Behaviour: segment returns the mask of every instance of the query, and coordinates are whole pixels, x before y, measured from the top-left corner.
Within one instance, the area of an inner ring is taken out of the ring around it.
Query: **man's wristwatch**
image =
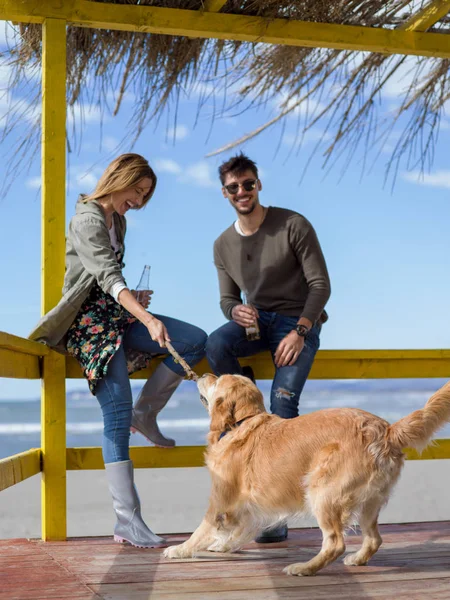
[[[308,327],[302,324],[297,324],[295,328],[295,330],[300,337],[306,337],[309,332],[309,331]]]

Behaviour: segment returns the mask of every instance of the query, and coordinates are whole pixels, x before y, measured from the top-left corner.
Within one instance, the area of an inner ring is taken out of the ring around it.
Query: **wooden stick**
[[[196,381],[198,380],[198,376],[191,368],[188,364],[178,353],[173,347],[171,343],[166,341],[165,344],[168,350],[171,354],[177,363],[179,363],[183,368],[185,370],[187,379],[191,380]]]

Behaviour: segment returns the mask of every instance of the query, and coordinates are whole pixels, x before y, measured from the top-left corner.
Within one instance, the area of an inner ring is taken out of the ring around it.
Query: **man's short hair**
[[[248,170],[252,170],[256,178],[258,178],[258,171],[256,163],[249,158],[241,152],[241,153],[237,155],[232,157],[228,160],[220,165],[218,170],[221,183],[224,185],[226,176],[228,173],[232,173],[236,175],[243,173]]]

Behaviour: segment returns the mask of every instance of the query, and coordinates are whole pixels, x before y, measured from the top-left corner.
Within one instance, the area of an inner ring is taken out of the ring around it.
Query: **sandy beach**
[[[136,480],[142,503],[143,514],[150,527],[157,533],[180,533],[193,531],[199,523],[206,509],[209,491],[209,475],[205,468],[184,469],[140,469],[136,471]],[[380,523],[405,523],[409,522],[450,520],[449,481],[450,460],[425,460],[421,461],[407,461],[401,478],[388,505],[382,511]],[[106,482],[104,471],[68,472],[67,484],[68,500],[68,536],[88,536],[111,535],[114,523],[114,516]],[[40,538],[40,476],[38,475],[4,491],[0,494],[0,538]],[[313,518],[306,517],[290,522],[290,526],[309,527],[317,525]]]

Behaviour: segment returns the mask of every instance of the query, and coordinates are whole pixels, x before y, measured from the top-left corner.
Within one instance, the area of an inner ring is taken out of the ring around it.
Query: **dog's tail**
[[[389,427],[388,434],[388,439],[390,443],[400,448],[411,447],[421,451],[427,446],[434,433],[442,427],[446,422],[450,421],[450,382],[448,382],[429,399],[423,409],[417,410],[393,424]]]

